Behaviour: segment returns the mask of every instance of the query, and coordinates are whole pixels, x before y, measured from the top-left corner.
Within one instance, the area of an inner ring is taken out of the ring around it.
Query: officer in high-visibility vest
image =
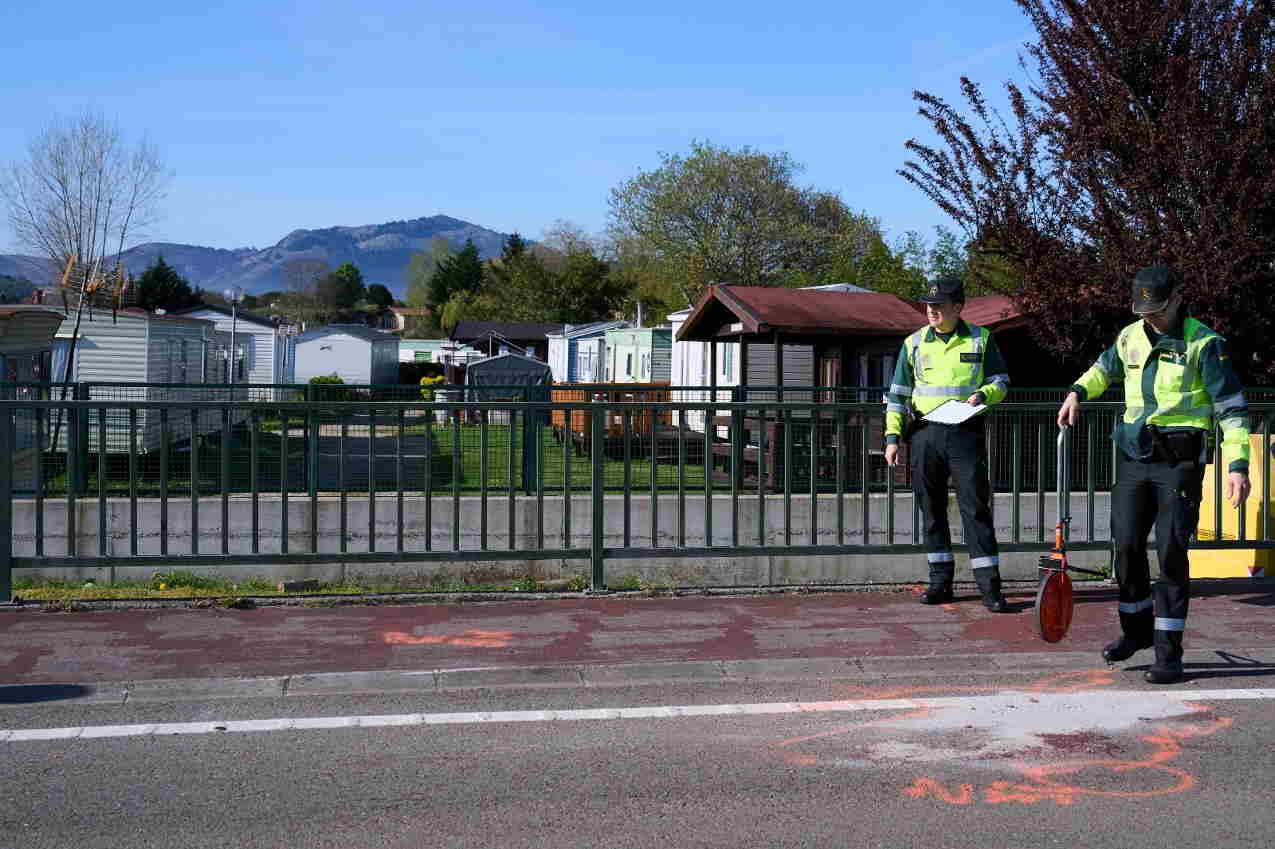
[[[998,549],[990,504],[991,496],[983,416],[977,415],[958,425],[930,423],[920,418],[947,401],[955,400],[974,405],[999,403],[1007,394],[1008,376],[1006,365],[989,331],[960,319],[965,300],[963,281],[957,279],[939,279],[930,284],[921,300],[926,306],[927,325],[909,336],[904,342],[886,400],[885,457],[889,466],[897,466],[900,440],[910,433],[913,490],[921,509],[930,580],[921,602],[929,605],[951,602],[955,567],[947,510],[949,477],[954,481],[973,573],[986,608],[995,613],[1011,612],[1001,592]]]
[[[1215,421],[1222,429],[1222,462],[1227,463],[1226,499],[1238,508],[1248,496],[1249,425],[1247,404],[1222,336],[1184,313],[1179,275],[1169,267],[1158,265],[1140,269],[1132,281],[1132,309],[1141,319],[1121,330],[1115,342],[1071,388],[1058,414],[1059,427],[1077,423],[1080,402],[1098,398],[1110,384],[1123,380],[1126,407],[1112,434],[1119,460],[1111,507],[1111,522],[1119,596],[1120,637],[1102,649],[1107,662],[1125,661],[1138,650],[1154,646],[1156,659],[1144,677],[1150,683],[1169,684],[1182,680],[1182,639],[1189,603],[1188,543],[1198,524],[1204,467],[1212,453],[1209,443]],[[1146,542],[1153,524],[1161,578],[1151,587]]]

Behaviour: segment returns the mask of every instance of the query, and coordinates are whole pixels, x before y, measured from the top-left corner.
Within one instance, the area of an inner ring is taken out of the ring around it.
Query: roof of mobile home
[[[314,330],[308,331],[297,338],[297,344],[326,336],[337,334],[342,334],[371,342],[387,342],[391,341],[397,344],[399,340],[395,335],[370,328],[363,325],[330,324]]]
[[[765,335],[775,330],[790,335],[906,335],[925,324],[924,307],[918,303],[885,293],[746,286],[713,285],[690,312],[677,334],[679,340],[713,340],[721,335],[746,334]],[[969,299],[962,313],[966,320],[993,330],[1009,328],[1027,320],[1006,296],[983,296]]]

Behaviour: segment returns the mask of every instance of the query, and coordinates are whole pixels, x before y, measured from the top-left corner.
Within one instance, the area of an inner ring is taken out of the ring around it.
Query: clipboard
[[[953,425],[960,424],[984,412],[988,409],[986,404],[973,405],[953,399],[945,402],[922,417],[923,420],[934,423]]]

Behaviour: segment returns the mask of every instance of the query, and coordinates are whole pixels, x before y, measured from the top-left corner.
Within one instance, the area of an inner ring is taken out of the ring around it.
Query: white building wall
[[[110,311],[86,310],[82,312],[73,370],[73,381],[112,381],[145,382],[148,378],[149,360],[146,345],[148,317],[138,314],[119,313],[113,322]],[[73,310],[54,335],[56,340],[70,340],[75,326],[75,315]]]
[[[555,383],[567,383],[571,381],[569,351],[572,346],[567,338],[562,335],[549,335],[547,339],[548,355],[548,364],[551,370],[552,378]]]
[[[244,320],[240,318],[232,322],[232,317],[215,310],[207,309],[183,313],[183,317],[193,317],[212,321],[217,330],[230,332],[233,324],[236,346],[244,348],[244,356],[246,377],[236,379],[236,383],[267,384],[283,381],[277,379],[276,360],[275,328]]]
[[[711,367],[709,343],[700,341],[677,341],[677,333],[692,311],[684,310],[668,315],[672,325],[669,380],[676,389],[672,393],[673,400],[696,403],[713,400],[708,387],[712,385],[709,372]],[[739,384],[741,345],[737,343],[715,343],[717,350],[717,401],[729,401],[731,397],[730,388]],[[702,433],[704,428],[704,412],[691,411],[686,414],[686,426]]]
[[[307,383],[314,377],[336,374],[347,384],[367,384],[372,382],[372,342],[335,332],[296,343],[296,379],[297,383]],[[395,356],[395,367],[397,367],[397,350]]]

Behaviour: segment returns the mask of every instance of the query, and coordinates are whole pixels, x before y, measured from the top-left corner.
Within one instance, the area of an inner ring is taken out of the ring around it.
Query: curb
[[[382,694],[395,695],[423,695],[467,690],[626,687],[634,685],[775,682],[816,680],[883,683],[950,678],[997,677],[1103,669],[1142,670],[1146,663],[1107,665],[1093,651],[841,658],[813,658],[668,662],[651,661],[616,664],[576,664],[450,669],[357,671],[249,678],[165,679],[73,684],[34,684],[0,685],[0,709],[37,706],[43,703],[117,705],[230,699],[303,698]],[[1275,675],[1275,647],[1238,649],[1227,654],[1243,657],[1245,663],[1222,663],[1214,650],[1187,650],[1184,659],[1188,666],[1235,670],[1260,669]],[[1207,673],[1185,681],[1187,686],[1214,678]]]

